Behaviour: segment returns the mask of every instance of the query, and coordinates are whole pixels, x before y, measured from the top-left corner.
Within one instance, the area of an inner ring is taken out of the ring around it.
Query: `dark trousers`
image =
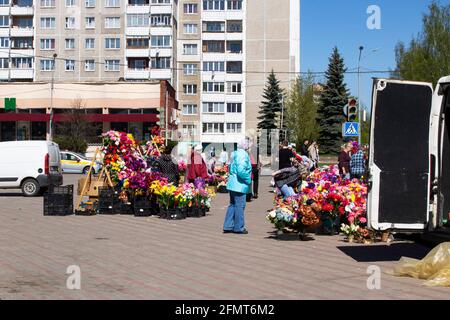
[[[259,183],[259,170],[257,169],[253,169],[253,195],[258,195]]]

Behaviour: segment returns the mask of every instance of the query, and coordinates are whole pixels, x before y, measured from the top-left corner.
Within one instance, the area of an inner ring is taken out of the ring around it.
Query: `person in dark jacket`
[[[309,157],[309,151],[308,153],[309,144],[309,140],[304,140],[304,141],[301,147],[300,152],[301,156],[304,156]]]
[[[353,143],[351,142],[347,142],[342,148],[341,146],[341,151],[339,155],[338,162],[339,171],[342,178],[347,179],[351,178],[350,177],[350,165],[351,157],[350,153],[353,148]]]
[[[177,161],[171,157],[172,148],[166,147],[163,154],[157,159],[155,165],[158,171],[161,172],[162,176],[168,179],[168,182],[174,184],[172,185],[178,186],[180,177],[178,167]]]
[[[274,179],[276,185],[283,195],[285,199],[296,195],[295,190],[302,180],[302,172],[305,168],[307,173],[307,167],[303,168],[304,165],[295,159],[292,159],[292,167],[282,169],[273,173],[272,175]]]
[[[288,168],[292,166],[291,162],[291,158],[294,158],[294,154],[292,150],[288,146],[288,141],[284,140],[286,141],[283,141],[281,148],[279,151],[279,167],[280,171],[282,169]]]

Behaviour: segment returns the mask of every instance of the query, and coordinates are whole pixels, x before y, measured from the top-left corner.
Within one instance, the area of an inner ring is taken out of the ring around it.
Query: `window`
[[[33,61],[32,58],[12,58],[11,61],[13,70],[14,69],[32,69],[33,65]],[[52,61],[51,59],[50,61]]]
[[[41,39],[40,42],[40,49],[43,50],[54,50],[55,48],[55,39]]]
[[[85,0],[85,6],[86,8],[90,8],[95,7],[96,1],[94,0]]]
[[[67,38],[69,39],[65,39],[65,49],[75,49],[75,39],[71,38]]]
[[[242,4],[243,0],[227,0],[227,9],[230,10],[242,10]]]
[[[95,28],[95,17],[86,17],[85,20],[85,28],[88,29]]]
[[[75,29],[75,17],[66,17],[65,20],[65,28],[68,29]]]
[[[65,71],[74,71],[75,69],[75,60],[65,60]]]
[[[41,0],[40,3],[41,7],[55,7],[55,0]]]
[[[54,60],[52,59],[41,59],[40,62],[40,67],[41,71],[50,71],[54,70]]]
[[[149,46],[149,38],[128,38],[127,41],[127,48],[134,49],[148,48]]]
[[[225,22],[210,22],[212,21],[206,22],[207,21],[203,22],[203,32],[225,32]]]
[[[195,135],[197,134],[197,130],[196,125],[192,124],[183,124],[183,131],[182,131],[184,136],[190,136]]]
[[[45,17],[40,19],[40,25],[41,29],[54,29],[56,24],[56,21],[54,17]]]
[[[75,6],[75,0],[66,0],[66,7],[70,7]]]
[[[156,58],[151,58],[151,68],[156,69],[170,69],[171,65],[171,58],[169,57],[160,57]]]
[[[152,36],[151,39],[151,46],[154,47],[170,47],[171,43],[170,38],[170,36]]]
[[[9,27],[9,16],[7,15],[1,15],[0,18],[0,27]]]
[[[242,61],[228,61],[227,64],[227,73],[231,73],[240,74],[242,73]]]
[[[120,60],[105,60],[105,71],[120,71]]]
[[[105,20],[105,28],[120,28],[120,17],[106,17]]]
[[[203,41],[203,52],[218,53],[224,53],[225,51],[225,41],[209,40],[205,41]]]
[[[152,0],[151,3],[154,4],[170,4],[171,2],[171,0]]]
[[[227,103],[227,112],[230,113],[242,113],[242,103]]]
[[[205,113],[224,113],[224,103],[222,102],[204,102],[202,112]]]
[[[198,5],[193,3],[185,3],[183,9],[184,7],[184,13],[187,14],[196,14],[198,11]]]
[[[5,37],[0,37],[0,48],[9,48],[10,44],[9,38]]]
[[[241,133],[242,131],[242,124],[240,123],[227,123],[227,133]]]
[[[120,49],[120,38],[105,38],[105,49]]]
[[[9,67],[9,59],[7,58],[0,58],[0,69],[8,69]]]
[[[195,104],[184,104],[182,108],[183,115],[196,115],[197,113],[197,105]]]
[[[148,59],[142,58],[129,58],[128,61],[128,68],[132,70],[144,70],[148,69]]]
[[[189,23],[190,24],[184,24],[184,34],[197,34],[198,32],[198,26],[197,24],[193,24]]]
[[[120,7],[120,0],[105,0],[105,7],[109,8],[113,8]]]
[[[233,53],[242,53],[242,41],[228,41],[227,44],[227,51]]]
[[[230,93],[241,93],[242,91],[242,82],[227,82],[227,92]]]
[[[19,38],[15,38],[11,39],[11,48],[16,49],[20,49],[33,48],[33,38],[31,37],[21,37]]]
[[[197,94],[197,85],[193,84],[187,84],[183,85],[183,93],[186,95],[193,95]]]
[[[203,0],[203,10],[225,10],[225,0]]]
[[[224,133],[224,124],[222,123],[203,123],[203,133]]]
[[[183,67],[184,75],[196,75],[197,73],[197,64],[183,64]]]
[[[211,93],[215,93],[220,92],[218,93],[222,93],[226,90],[224,90],[225,86],[224,82],[203,82],[203,92]]]
[[[183,47],[183,54],[186,55],[197,55],[198,53],[198,48],[197,44],[184,44]]]
[[[227,21],[227,32],[234,33],[241,33],[243,32],[243,28],[242,21]]]
[[[152,14],[151,17],[151,26],[157,26],[162,27],[167,26],[171,26],[171,15],[169,14]]]
[[[127,26],[130,27],[145,27],[149,26],[149,15],[147,14],[128,14],[127,17]]]
[[[85,49],[94,49],[95,47],[95,39],[93,38],[86,38],[85,41]]]
[[[215,62],[203,62],[203,71],[210,72],[212,71],[217,72],[224,72],[225,70],[224,65],[225,67],[225,63],[223,62],[219,62],[213,61]]]
[[[95,61],[93,60],[85,60],[85,71],[91,72],[89,71],[95,71]]]

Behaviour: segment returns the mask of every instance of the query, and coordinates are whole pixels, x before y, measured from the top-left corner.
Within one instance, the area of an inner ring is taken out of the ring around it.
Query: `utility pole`
[[[54,116],[53,109],[53,102],[54,82],[54,75],[56,67],[56,59],[57,55],[56,52],[53,56],[53,61],[52,59],[53,64],[53,68],[51,82],[51,88],[50,107],[50,112],[49,131],[49,140],[52,141],[53,139],[53,114]]]
[[[284,127],[284,96],[281,92],[279,95],[281,96],[281,104],[282,108],[281,113],[281,117],[280,121],[281,119],[280,128],[280,132],[282,132]]]
[[[361,105],[360,100],[361,102],[360,91],[360,75],[362,51],[364,50],[364,47],[360,45],[359,49],[358,68],[358,100],[357,98],[358,104],[358,120],[359,128],[358,143],[361,144]]]

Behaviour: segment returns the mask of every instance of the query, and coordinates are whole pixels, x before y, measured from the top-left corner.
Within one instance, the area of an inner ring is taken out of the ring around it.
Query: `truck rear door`
[[[371,187],[368,200],[368,225],[375,230],[394,230],[421,231],[425,229],[429,221],[430,183],[430,148],[429,143],[430,119],[433,91],[432,84],[392,80],[375,79],[373,89],[372,111],[369,165],[371,177]]]

